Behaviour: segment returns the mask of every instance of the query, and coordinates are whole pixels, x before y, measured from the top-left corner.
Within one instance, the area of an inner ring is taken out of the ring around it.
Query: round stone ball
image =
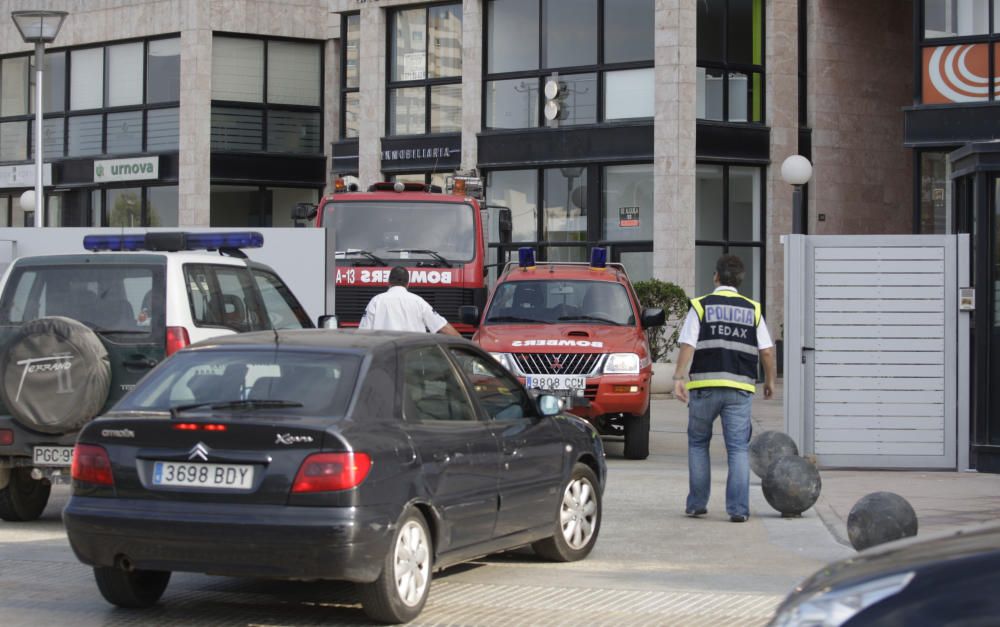
[[[815,465],[802,457],[789,455],[776,459],[769,467],[762,481],[762,490],[765,498],[770,505],[784,516],[789,517],[797,516],[812,507],[818,498],[821,490],[821,481],[819,472]]]
[[[751,441],[749,447],[750,467],[756,475],[762,479],[766,476],[768,469],[773,462],[779,458],[787,455],[798,456],[798,449],[793,439],[785,433],[777,431],[764,431],[755,436]]]
[[[906,499],[899,495],[891,492],[882,491],[869,494],[861,498],[850,511],[847,522],[848,537],[853,547],[860,551],[887,542],[917,535],[918,523],[915,511]]]

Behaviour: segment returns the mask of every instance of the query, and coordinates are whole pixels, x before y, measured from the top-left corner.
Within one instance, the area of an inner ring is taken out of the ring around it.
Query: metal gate
[[[959,310],[959,287],[968,285],[968,236],[815,236],[791,235],[785,237],[784,408],[786,429],[804,454],[814,454],[820,466],[888,468],[964,468],[968,466],[968,314]]]

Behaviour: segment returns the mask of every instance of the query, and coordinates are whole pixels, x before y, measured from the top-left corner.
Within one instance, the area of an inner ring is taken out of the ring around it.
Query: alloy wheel
[[[400,600],[408,606],[415,606],[419,604],[430,581],[430,560],[429,543],[422,526],[415,521],[411,520],[405,523],[398,536],[395,547],[394,556],[394,580]]]
[[[597,513],[597,502],[593,485],[584,478],[575,478],[568,484],[563,497],[560,514],[560,522],[563,536],[567,544],[574,550],[579,550],[587,545],[594,533]]]

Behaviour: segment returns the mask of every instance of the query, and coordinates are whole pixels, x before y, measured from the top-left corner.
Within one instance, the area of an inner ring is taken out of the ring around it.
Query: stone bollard
[[[882,491],[869,494],[863,497],[852,507],[847,520],[847,527],[849,539],[853,547],[860,551],[887,542],[917,535],[918,523],[915,511],[905,498],[895,493]]]
[[[764,431],[754,437],[751,441],[749,447],[750,466],[754,473],[763,480],[771,464],[781,457],[788,455],[797,456],[798,452],[797,446],[790,436],[782,432],[776,431]]]
[[[767,502],[784,517],[798,517],[815,503],[819,496],[821,488],[821,481],[819,472],[815,465],[801,457],[787,455],[772,462],[762,482],[762,491]]]

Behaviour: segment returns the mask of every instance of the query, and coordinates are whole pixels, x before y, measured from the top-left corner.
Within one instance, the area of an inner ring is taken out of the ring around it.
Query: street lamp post
[[[43,82],[44,44],[53,42],[67,14],[63,11],[26,10],[12,12],[11,16],[24,41],[35,45],[35,66],[36,70],[35,93],[35,194],[35,227],[44,227],[44,214],[42,134],[43,128]]]
[[[803,187],[812,177],[812,165],[806,157],[799,155],[791,155],[784,160],[781,167],[781,177],[787,183],[793,185],[793,224],[792,233],[797,234],[805,233],[806,219],[803,208]]]

